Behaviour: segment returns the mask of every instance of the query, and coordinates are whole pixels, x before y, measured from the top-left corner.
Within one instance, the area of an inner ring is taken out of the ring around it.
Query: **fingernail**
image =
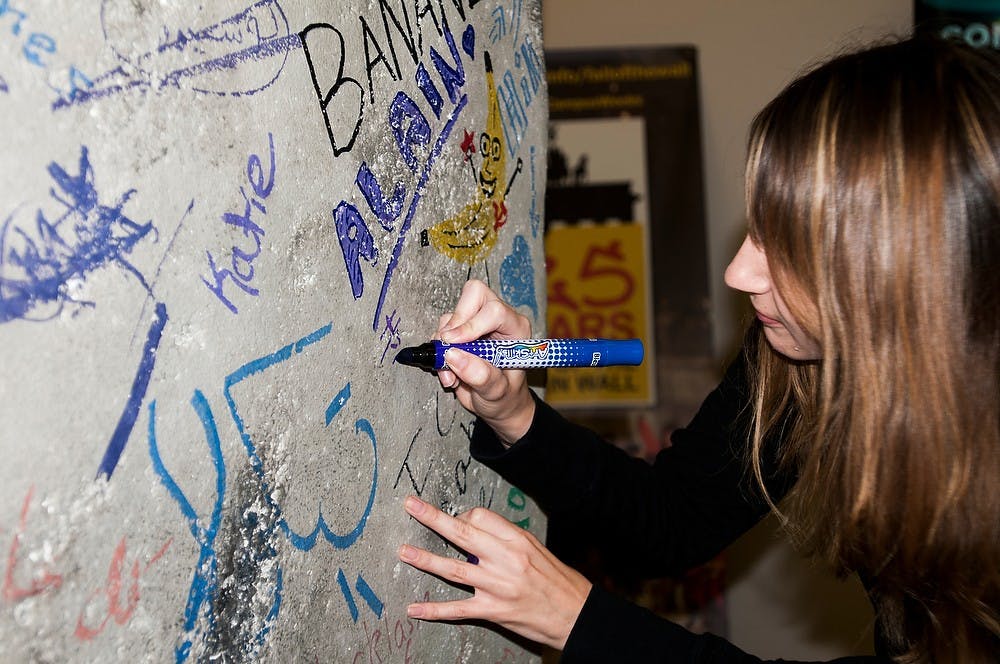
[[[463,369],[467,364],[467,359],[465,355],[453,348],[450,348],[445,350],[444,357],[445,361],[449,367]]]
[[[411,561],[416,559],[416,552],[414,548],[408,545],[402,545],[399,550],[399,558],[406,561]]]
[[[424,504],[416,498],[410,496],[405,501],[404,506],[406,511],[412,515],[416,515],[422,513],[424,509]]]
[[[424,612],[422,607],[418,605],[411,605],[407,607],[407,613],[408,617],[419,618],[423,616]]]
[[[467,557],[467,562],[474,565],[478,565],[480,561],[478,557],[474,554],[468,554]]]
[[[458,382],[457,378],[451,371],[441,370],[438,374],[442,384],[442,387],[446,389],[450,389],[456,386]]]
[[[450,327],[440,331],[440,340],[444,342],[449,343],[455,338],[456,334],[456,328]]]

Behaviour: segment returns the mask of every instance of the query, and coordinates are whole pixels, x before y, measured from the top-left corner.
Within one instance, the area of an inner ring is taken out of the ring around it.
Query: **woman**
[[[708,559],[774,509],[796,541],[843,573],[858,572],[876,608],[876,651],[896,661],[975,662],[1000,658],[1000,261],[1000,64],[994,55],[931,38],[913,38],[836,58],[794,81],[760,113],[751,126],[746,177],[748,236],[726,272],[727,285],[748,293],[756,314],[741,353],[689,426],[677,432],[652,465],[630,458],[585,429],[566,422],[527,388],[522,372],[500,370],[452,348],[439,381],[478,417],[472,453],[532,496],[547,513],[586,529],[619,561],[651,575],[673,573]],[[405,507],[412,516],[478,559],[478,564],[434,555],[405,544],[399,556],[413,566],[475,589],[473,598],[410,605],[410,615],[429,620],[484,619],[564,651],[564,661],[732,661],[750,657],[716,636],[695,634],[607,594],[555,558],[535,538],[483,508],[453,518],[411,497]],[[530,336],[529,323],[479,282],[470,282],[438,331],[444,341]]]

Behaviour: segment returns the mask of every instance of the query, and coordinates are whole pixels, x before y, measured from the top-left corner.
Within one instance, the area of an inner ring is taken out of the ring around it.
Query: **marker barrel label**
[[[450,345],[441,343],[441,353],[453,346],[477,355],[501,369],[523,369],[557,367],[596,367],[618,365],[641,365],[644,352],[642,341],[638,339],[617,340],[603,339],[534,339],[530,340],[481,340]]]

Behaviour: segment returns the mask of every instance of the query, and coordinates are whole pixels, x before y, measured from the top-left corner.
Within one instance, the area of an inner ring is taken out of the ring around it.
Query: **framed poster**
[[[641,366],[617,366],[586,370],[564,369],[548,370],[546,398],[556,406],[565,408],[649,406],[655,404],[655,338],[652,328],[653,320],[648,215],[632,211],[646,200],[643,123],[640,118],[598,119],[561,122],[558,137],[550,136],[550,156],[573,161],[578,165],[573,183],[549,186],[550,195],[564,195],[566,200],[547,204],[548,212],[562,210],[563,219],[546,227],[546,267],[548,282],[548,327],[550,337],[570,337],[641,338],[645,344],[645,360]],[[640,157],[618,164],[617,156],[622,152]],[[570,212],[574,208],[591,216],[586,221]]]
[[[599,377],[551,371],[545,397],[558,408],[635,411],[636,406],[657,413],[674,412],[683,423],[706,392],[688,395],[672,379],[692,364],[712,360],[712,344],[702,172],[700,115],[694,47],[683,46],[546,52],[550,113],[547,189],[545,199],[546,255],[549,289],[548,325],[552,336],[641,337],[646,343],[645,369],[630,376],[612,372]]]
[[[599,373],[591,369],[548,371],[545,398],[571,420],[584,424],[633,455],[650,459],[669,444],[669,434],[687,423],[720,376],[713,352],[702,175],[701,135],[696,52],[692,46],[663,47],[554,51],[546,52],[550,110],[548,169],[545,203],[545,244],[548,298],[547,320],[550,337],[641,337],[646,345],[644,366]],[[694,630],[726,635],[723,559],[716,560],[681,579],[645,582],[619,572],[624,566],[604,559],[588,542],[574,541],[573,529],[556,518],[549,521],[548,542],[552,549],[594,581]]]

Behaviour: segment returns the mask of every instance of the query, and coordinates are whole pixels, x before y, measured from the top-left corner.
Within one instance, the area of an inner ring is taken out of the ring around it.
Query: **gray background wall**
[[[545,96],[539,9],[535,1],[309,2],[214,0],[201,3],[111,0],[85,3],[5,1],[0,6],[0,367],[0,565],[0,661],[163,661],[222,657],[227,661],[531,661],[538,658],[501,636],[479,627],[424,624],[405,618],[406,602],[466,594],[396,562],[396,548],[406,540],[445,553],[447,546],[403,515],[401,500],[413,492],[453,512],[483,504],[540,534],[545,521],[521,493],[471,461],[466,447],[471,419],[429,374],[392,364],[396,348],[426,340],[469,276],[483,277],[543,328],[544,296],[540,225],[545,160]]]
[[[790,0],[757,0],[750,2],[727,0],[620,0],[612,3],[595,0],[545,0],[543,15],[547,48],[663,44],[692,44],[698,49],[703,131],[710,274],[716,349],[720,359],[734,350],[745,309],[744,298],[727,290],[722,281],[723,270],[741,241],[744,226],[742,176],[746,131],[752,116],[803,68],[838,50],[894,33],[906,33],[912,22],[912,0],[845,0],[837,2]],[[842,583],[804,561],[783,542],[768,521],[728,550],[730,585],[727,595],[731,637],[738,645],[761,657],[831,658],[867,647],[871,610],[855,579]]]

